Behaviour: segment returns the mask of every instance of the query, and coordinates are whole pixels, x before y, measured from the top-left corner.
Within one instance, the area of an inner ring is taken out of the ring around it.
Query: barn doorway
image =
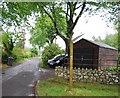
[[[93,48],[74,48],[74,57],[73,61],[74,63],[74,67],[85,68],[90,68],[88,69],[93,68]]]

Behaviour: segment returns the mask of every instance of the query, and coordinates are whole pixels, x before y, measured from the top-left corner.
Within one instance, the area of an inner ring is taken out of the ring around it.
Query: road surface
[[[54,70],[52,69],[43,69],[38,67],[39,63],[39,59],[38,58],[34,58],[32,59],[27,61],[14,67],[12,67],[6,70],[4,75],[3,73],[2,76],[2,96],[35,96],[34,89],[35,84],[38,79],[40,80],[50,78],[48,77],[53,77],[54,75]]]

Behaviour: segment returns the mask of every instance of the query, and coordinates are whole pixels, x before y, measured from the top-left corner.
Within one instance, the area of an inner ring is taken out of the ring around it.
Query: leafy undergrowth
[[[71,91],[69,89],[69,81],[59,78],[51,78],[51,79],[40,81],[37,86],[37,90],[38,96],[118,96],[118,86],[116,85],[107,85],[95,83],[91,83],[75,82],[73,83],[73,87]]]

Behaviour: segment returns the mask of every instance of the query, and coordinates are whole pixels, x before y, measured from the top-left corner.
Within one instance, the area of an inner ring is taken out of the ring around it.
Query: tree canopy
[[[7,55],[8,56],[12,56],[12,52],[13,48],[14,48],[21,38],[21,34],[19,32],[19,34],[15,32],[3,32],[2,35],[2,43]]]
[[[55,29],[51,20],[48,16],[44,14],[44,15],[37,17],[35,27],[33,28],[32,29],[30,33],[31,33],[31,36],[30,41],[33,46],[36,45],[40,47],[42,47],[47,43],[53,43],[53,41],[56,37],[57,36],[55,32]],[[62,20],[63,18],[62,22],[60,18],[58,21],[59,21],[59,25],[61,33],[64,33],[66,25],[65,24],[65,20],[64,22],[65,18],[63,16]]]
[[[105,38],[106,39],[103,39],[100,37],[97,38],[93,37],[93,40],[96,41],[104,43],[109,45],[113,47],[118,49],[118,33],[117,32],[114,34],[107,34]]]
[[[89,16],[90,15],[95,14],[99,14],[100,11],[104,11],[104,14],[100,16],[107,16],[111,19],[108,20],[112,21],[116,20],[116,17],[118,17],[119,9],[118,11],[120,2],[85,2],[87,1],[79,2],[57,2],[57,1],[55,2],[19,2],[4,2],[2,6],[2,22],[7,25],[11,26],[12,25],[20,25],[26,21],[27,22],[29,15],[30,17],[33,13],[37,17],[40,12],[41,16],[43,14],[49,15],[48,16],[51,20],[53,24],[55,31],[56,34],[58,35],[67,43],[66,39],[70,39],[73,34],[73,30],[79,19],[84,12],[87,12]],[[66,28],[64,32],[61,32],[61,27],[63,27],[64,26],[59,26],[60,23],[59,20],[63,21],[63,15],[65,18],[65,22],[64,22],[66,25],[65,29]],[[107,15],[110,13],[112,15]]]

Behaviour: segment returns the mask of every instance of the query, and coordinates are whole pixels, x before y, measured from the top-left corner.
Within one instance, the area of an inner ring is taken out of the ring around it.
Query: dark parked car
[[[65,65],[64,64],[67,60],[68,55],[66,54],[67,55],[63,54],[58,54],[60,55],[56,55],[53,59],[48,60],[48,65],[52,67],[59,66]]]

